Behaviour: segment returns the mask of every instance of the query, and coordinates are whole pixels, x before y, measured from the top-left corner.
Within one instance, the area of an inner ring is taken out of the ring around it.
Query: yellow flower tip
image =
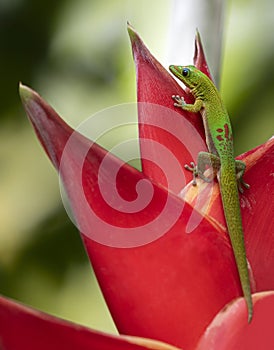
[[[138,39],[138,35],[135,29],[129,22],[128,20],[127,22],[127,28],[130,39],[132,43],[134,43],[136,39],[137,37]]]
[[[21,99],[23,103],[27,103],[30,100],[32,100],[34,96],[34,92],[28,87],[24,85],[20,82],[19,83],[19,92]]]

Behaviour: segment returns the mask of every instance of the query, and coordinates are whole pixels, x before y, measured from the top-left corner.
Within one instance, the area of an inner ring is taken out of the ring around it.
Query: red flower
[[[141,173],[69,127],[41,97],[29,88],[21,86],[20,91],[25,109],[46,152],[61,175],[90,259],[116,325],[120,333],[160,340],[183,349],[219,349],[246,348],[267,348],[264,344],[274,344],[274,337],[271,326],[274,320],[274,292],[260,293],[254,296],[254,317],[251,324],[247,325],[247,312],[229,239],[226,232],[218,185],[200,182],[196,189],[186,184],[192,176],[184,170],[184,164],[196,159],[197,153],[205,148],[204,135],[200,116],[176,109],[171,98],[173,94],[183,95],[186,101],[192,100],[192,96],[186,93],[150,53],[134,30],[129,27],[137,73],[140,148],[142,161]],[[253,278],[253,293],[274,290],[274,233],[272,221],[273,213],[273,161],[274,139],[264,144],[240,156],[247,165],[245,179],[252,187],[241,196],[241,204],[247,253]],[[4,349],[61,349],[172,349],[169,345],[149,343],[145,340],[104,335],[30,310],[4,298],[0,298],[0,343]],[[194,64],[209,75],[199,37],[197,37]],[[135,345],[142,340],[143,345]]]

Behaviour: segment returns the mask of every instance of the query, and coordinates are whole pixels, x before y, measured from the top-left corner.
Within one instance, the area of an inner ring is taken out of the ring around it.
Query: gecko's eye
[[[185,77],[189,76],[190,70],[188,68],[184,68],[182,71],[182,75]]]

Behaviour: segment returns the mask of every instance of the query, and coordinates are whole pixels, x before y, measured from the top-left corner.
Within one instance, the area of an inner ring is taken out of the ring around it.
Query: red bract
[[[273,305],[274,296],[274,292],[262,292],[253,296],[254,309],[256,310],[256,316],[250,325],[246,323],[246,307],[245,302],[242,298],[234,301],[224,310],[218,314],[201,338],[197,347],[196,350],[201,350],[216,349],[220,350],[243,349],[243,350],[256,349],[273,350],[273,341],[274,303]]]
[[[25,350],[30,349],[49,350],[61,350],[59,349],[74,350],[138,350],[150,349],[159,350],[175,350],[177,349],[159,342],[135,337],[126,337],[109,335],[91,330],[81,326],[70,323],[31,309],[7,299],[0,297],[0,349],[7,350]]]
[[[21,86],[20,91],[25,109],[46,152],[61,175],[90,259],[113,318],[120,333],[160,340],[186,350],[194,348],[212,321],[225,305],[242,295],[239,279],[229,239],[226,232],[218,185],[201,183],[195,188],[184,184],[192,178],[184,169],[184,164],[196,159],[197,153],[206,149],[200,116],[175,109],[171,98],[173,94],[183,95],[187,101],[193,99],[174,80],[150,53],[134,30],[129,27],[137,73],[140,146],[142,159],[142,173],[136,170],[69,127],[41,97],[29,88]],[[271,222],[273,215],[273,205],[269,200],[273,195],[273,159],[274,139],[241,156],[247,164],[246,180],[252,187],[241,196],[241,203],[248,257],[253,275],[253,292],[273,289],[273,264],[274,232]],[[0,318],[3,314],[6,326],[0,335],[5,349],[13,349],[8,346],[12,334],[7,331],[12,325],[14,305],[0,298]],[[199,37],[196,37],[195,64],[209,75]],[[254,318],[251,327],[261,327],[269,319],[260,312],[256,312],[260,304],[255,302]],[[56,328],[56,337],[59,329],[56,320],[49,319],[43,322],[43,327]],[[28,315],[28,310],[20,309],[24,316],[15,324],[18,329]],[[267,299],[268,308],[264,309],[266,314],[274,305],[273,297]],[[242,305],[243,320],[247,321],[247,309]],[[105,340],[106,348],[112,342],[106,335]],[[85,348],[97,348],[95,342]],[[25,348],[31,349],[29,342]],[[35,335],[35,322],[32,326]],[[70,325],[72,334],[74,326]]]

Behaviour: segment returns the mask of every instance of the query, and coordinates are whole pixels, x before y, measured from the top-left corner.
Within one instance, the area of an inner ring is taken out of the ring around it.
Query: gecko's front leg
[[[175,101],[174,106],[177,107],[181,107],[183,110],[183,108],[186,104],[186,103],[183,97],[181,97],[178,95],[172,95],[172,99]]]
[[[180,95],[172,95],[172,99],[175,101],[174,106],[182,108],[184,110],[195,113],[200,112],[203,107],[203,101],[200,99],[196,98],[194,104],[189,104],[185,102],[184,98],[179,96]]]

